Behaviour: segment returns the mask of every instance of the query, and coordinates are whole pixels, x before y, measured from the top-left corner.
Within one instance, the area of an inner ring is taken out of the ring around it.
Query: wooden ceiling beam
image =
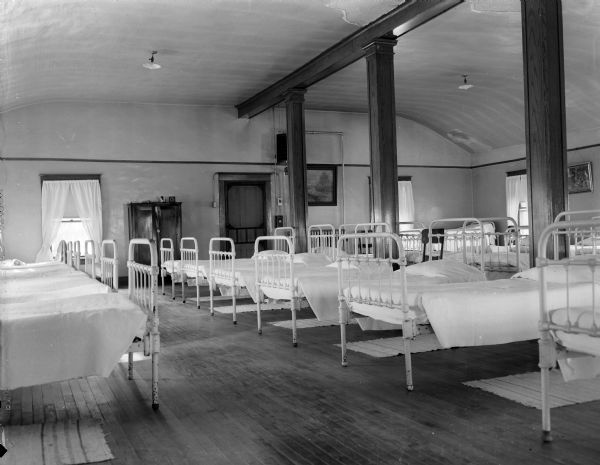
[[[246,117],[252,117],[283,101],[285,92],[293,88],[306,88],[346,67],[364,56],[363,48],[376,39],[391,34],[395,30],[399,30],[397,37],[401,36],[459,4],[465,0],[406,0],[403,4],[339,42],[285,77],[236,106],[239,118]]]

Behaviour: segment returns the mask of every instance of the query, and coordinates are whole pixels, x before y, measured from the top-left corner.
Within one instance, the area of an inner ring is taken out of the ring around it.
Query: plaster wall
[[[125,267],[125,246],[128,232],[126,204],[133,201],[153,200],[162,195],[173,196],[183,203],[182,234],[197,237],[205,256],[209,238],[218,234],[218,208],[213,208],[214,195],[213,176],[219,172],[265,172],[273,174],[273,196],[274,214],[284,214],[287,206],[287,181],[282,167],[275,165],[275,134],[279,131],[277,111],[266,112],[252,119],[238,119],[234,108],[210,107],[61,102],[28,106],[0,115],[5,133],[1,141],[0,184],[4,194],[5,212],[4,236],[6,256],[33,261],[41,243],[41,201],[40,174],[101,174],[104,237],[116,239],[121,245],[120,263]],[[309,207],[309,223],[330,223],[335,224],[369,221],[368,185],[369,165],[368,115],[306,111],[307,161],[311,163],[332,163],[338,165],[338,205],[331,207]],[[399,175],[413,175],[417,220],[424,221],[441,216],[470,215],[472,210],[470,159],[468,154],[430,130],[413,122],[398,118],[398,151]]]

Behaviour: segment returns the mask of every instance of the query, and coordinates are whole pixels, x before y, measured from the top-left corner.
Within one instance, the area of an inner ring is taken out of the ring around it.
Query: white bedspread
[[[423,308],[442,347],[474,346],[498,344],[539,338],[539,282],[527,279],[500,279],[498,280],[461,284],[441,285],[436,289],[421,293],[419,305]],[[548,301],[550,309],[565,306],[565,286],[561,284],[549,284]],[[576,292],[579,288],[589,290],[590,284],[572,284],[570,293],[571,305],[586,305],[590,299],[590,292]]]
[[[0,389],[10,389],[92,375],[108,376],[146,321],[146,314],[125,296],[110,292],[107,287],[62,264],[25,267],[19,271],[20,279],[14,276],[0,281]]]

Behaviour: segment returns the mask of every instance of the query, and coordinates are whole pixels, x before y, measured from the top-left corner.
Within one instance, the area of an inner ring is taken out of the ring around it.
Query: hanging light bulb
[[[154,55],[157,54],[157,51],[153,51],[151,52],[151,56],[148,60],[148,63],[144,63],[143,66],[144,68],[152,70],[160,69],[161,65],[157,63],[155,63],[155,60]]]
[[[471,85],[473,84],[468,84],[467,80],[468,74],[463,74],[463,84],[459,85],[458,88],[462,90],[468,90],[475,86]]]

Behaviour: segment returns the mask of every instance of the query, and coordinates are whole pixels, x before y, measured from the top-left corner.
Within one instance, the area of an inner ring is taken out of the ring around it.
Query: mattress
[[[69,273],[64,269],[47,278],[62,287],[32,293],[28,296],[22,293],[31,283],[38,282],[38,278],[15,279],[11,284],[9,280],[3,280],[0,286],[3,298],[0,308],[0,389],[11,389],[93,375],[108,376],[121,357],[127,350],[134,337],[144,329],[147,317],[143,310],[123,295],[106,291],[107,287],[86,277],[87,284],[80,280],[81,272]],[[64,284],[65,271],[75,290],[69,290]]]

